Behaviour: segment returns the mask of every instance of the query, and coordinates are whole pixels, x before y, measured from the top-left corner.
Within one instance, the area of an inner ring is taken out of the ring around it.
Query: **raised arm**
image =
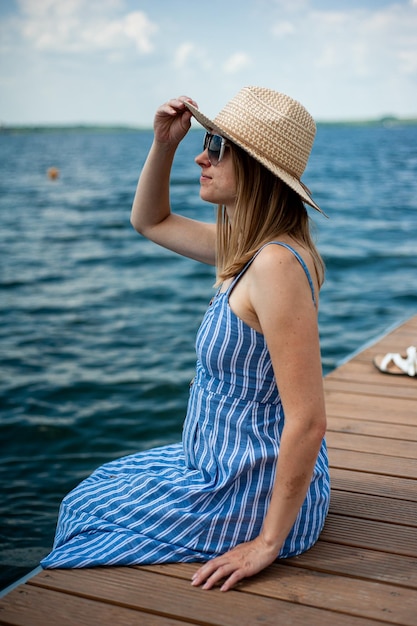
[[[180,254],[211,265],[215,265],[215,247],[216,229],[215,225],[193,220],[171,212],[169,187],[172,164],[177,147],[189,130],[191,115],[183,103],[184,98],[194,103],[190,98],[181,97],[170,101],[158,108],[154,122],[154,140],[140,176],[132,208],[131,223],[140,234],[160,245]]]

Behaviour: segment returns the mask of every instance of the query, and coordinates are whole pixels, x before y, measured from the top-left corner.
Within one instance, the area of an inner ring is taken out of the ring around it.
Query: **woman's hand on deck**
[[[275,561],[280,550],[275,547],[271,547],[264,542],[261,536],[251,541],[240,544],[224,554],[209,561],[205,564],[192,576],[192,586],[202,586],[203,589],[210,589],[217,584],[221,580],[226,579],[221,586],[221,591],[227,591],[235,586],[238,582],[244,578],[252,576],[258,573]]]
[[[178,98],[173,99],[162,105],[157,109],[154,120],[154,128],[155,140],[162,143],[177,144],[182,140],[188,131],[191,125],[191,114],[184,104],[185,100],[197,106],[192,99],[185,96],[181,96]]]

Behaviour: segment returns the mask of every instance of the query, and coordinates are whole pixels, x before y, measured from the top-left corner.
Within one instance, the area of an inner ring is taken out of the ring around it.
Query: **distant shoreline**
[[[116,124],[118,125],[106,124],[24,124],[20,125],[16,124],[10,125],[4,124],[0,124],[0,134],[37,133],[72,132],[86,132],[91,133],[114,132],[131,132],[152,131],[152,126],[139,126]],[[401,118],[393,116],[385,116],[380,118],[359,120],[316,120],[318,126],[368,126],[366,127],[375,126],[391,127],[409,125],[417,125],[417,117],[409,118]]]
[[[104,132],[138,132],[151,130],[151,127],[139,127],[124,125],[118,125],[70,124],[55,124],[46,125],[41,124],[27,125],[4,125],[0,125],[0,134],[36,133],[75,132],[101,133]]]

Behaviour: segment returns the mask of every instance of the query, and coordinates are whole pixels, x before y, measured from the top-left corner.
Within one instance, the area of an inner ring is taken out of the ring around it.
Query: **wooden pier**
[[[303,626],[371,626],[392,624],[410,626],[417,625],[417,377],[386,375],[378,372],[371,362],[376,353],[400,352],[417,343],[417,315],[357,354],[326,377],[325,386],[328,421],[328,441],[332,483],[332,502],[327,522],[319,542],[304,555],[275,564],[257,576],[240,583],[237,589],[223,594],[218,588],[207,592],[190,586],[190,578],[197,566],[192,564],[137,567],[41,571],[8,592],[0,601],[0,623],[24,626],[65,626],[100,625],[180,626],[187,624],[210,626],[298,625]]]

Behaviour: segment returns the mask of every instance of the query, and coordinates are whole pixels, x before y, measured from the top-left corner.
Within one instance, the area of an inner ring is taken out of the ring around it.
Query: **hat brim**
[[[314,201],[311,196],[309,189],[297,178],[282,168],[277,165],[268,158],[258,154],[250,145],[246,145],[241,139],[228,131],[227,129],[220,126],[206,116],[196,107],[189,102],[185,101],[184,103],[196,120],[205,128],[210,131],[214,131],[239,146],[270,171],[284,182],[298,194],[302,199],[306,203],[324,215],[326,215],[322,210]]]

